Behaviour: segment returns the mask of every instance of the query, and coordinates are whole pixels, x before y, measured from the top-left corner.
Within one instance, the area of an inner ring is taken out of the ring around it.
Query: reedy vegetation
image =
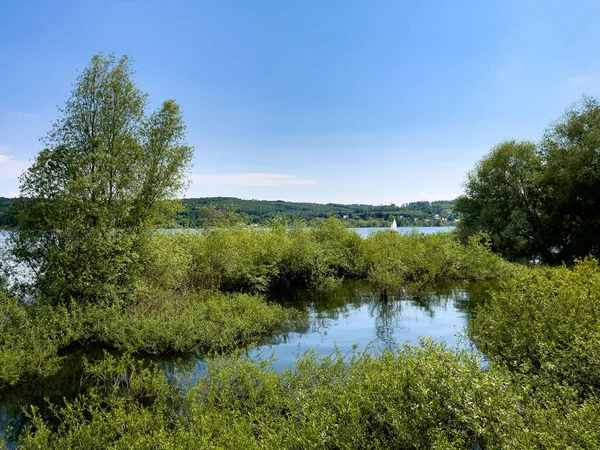
[[[504,279],[470,324],[470,337],[490,358],[487,371],[473,355],[430,342],[376,354],[333,355],[325,358],[305,354],[291,369],[278,374],[266,364],[239,357],[209,361],[209,375],[187,393],[169,385],[163,373],[128,357],[106,359],[88,367],[86,390],[73,401],[53,411],[61,419],[58,429],[34,410],[32,426],[19,441],[22,448],[145,448],[151,443],[160,448],[220,447],[267,448],[464,448],[594,448],[600,440],[599,355],[600,268],[592,258],[568,268],[523,267],[507,263],[489,251],[484,235],[464,246],[451,234],[408,236],[384,231],[363,239],[333,219],[312,228],[275,226],[269,230],[239,227],[213,229],[202,233],[155,233],[149,240],[150,255],[134,303],[103,305],[98,303],[54,307],[45,304],[24,306],[6,297],[3,304],[2,376],[4,383],[15,383],[23,377],[44,376],[60,368],[59,351],[80,341],[95,342],[129,352],[143,350],[156,353],[197,348],[228,349],[247,344],[262,333],[272,333],[299,317],[267,303],[255,294],[301,284],[317,290],[333,288],[342,277],[368,278],[389,291],[410,282],[415,290],[429,283],[451,279]]]
[[[51,307],[47,305],[18,305],[16,299],[5,296],[0,300],[0,316],[5,318],[0,324],[0,389],[27,380],[41,379],[52,376],[61,368],[61,363],[68,351],[93,345],[116,349],[124,353],[141,352],[156,354],[191,351],[198,349],[206,351],[225,351],[249,345],[263,335],[280,332],[305,320],[303,315],[292,309],[284,309],[279,305],[267,303],[262,296],[243,294],[228,294],[212,291],[177,293],[166,292],[153,296],[151,301],[145,301],[125,307],[117,304],[81,304],[74,302],[70,304]]]

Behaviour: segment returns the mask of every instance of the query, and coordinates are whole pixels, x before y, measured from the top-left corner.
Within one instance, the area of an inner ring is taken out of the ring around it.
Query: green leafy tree
[[[15,237],[14,254],[31,268],[34,274],[33,291],[40,298],[53,303],[64,301],[113,301],[124,298],[134,289],[144,257],[144,247],[150,230],[159,225],[177,209],[176,194],[186,185],[186,175],[194,150],[185,142],[185,126],[179,106],[172,100],[166,100],[156,112],[147,115],[147,96],[135,86],[129,57],[100,54],[95,56],[79,76],[68,99],[52,129],[42,141],[47,147],[40,152],[31,168],[21,178],[21,196],[30,199],[21,203]]]
[[[549,127],[539,145],[529,142],[506,141],[496,147],[469,173],[465,188],[465,195],[457,199],[455,211],[465,215],[459,226],[459,233],[465,239],[469,236],[481,231],[489,233],[493,249],[509,259],[530,258],[540,258],[546,262],[572,261],[590,254],[600,257],[600,102],[595,98],[583,97],[581,101],[566,111],[560,119]]]
[[[465,185],[465,194],[457,199],[455,211],[465,215],[458,226],[459,233],[464,239],[478,232],[490,233],[492,249],[510,259],[541,257],[547,257],[551,251],[543,234],[543,215],[541,209],[541,200],[542,160],[537,152],[535,144],[531,142],[505,141],[492,149],[468,175]]]
[[[560,260],[570,260],[590,254],[600,257],[600,102],[596,99],[584,96],[582,100],[566,111],[562,117],[546,131],[541,146],[541,153],[545,163],[545,190],[544,205],[548,219],[546,231],[551,237],[554,247],[555,257]]]

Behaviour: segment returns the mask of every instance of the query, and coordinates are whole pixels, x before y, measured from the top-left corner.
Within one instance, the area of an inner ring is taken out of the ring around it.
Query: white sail
[[[394,219],[391,225],[390,229],[394,231],[397,231],[397,224],[395,219]]]

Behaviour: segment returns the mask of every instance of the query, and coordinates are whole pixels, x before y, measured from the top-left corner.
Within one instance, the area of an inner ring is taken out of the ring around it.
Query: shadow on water
[[[307,311],[310,321],[303,326],[283,334],[268,336],[248,352],[253,357],[264,359],[265,355],[273,355],[276,359],[272,366],[277,370],[292,365],[299,354],[310,349],[321,355],[327,355],[337,348],[344,352],[369,346],[379,349],[390,348],[409,339],[414,345],[420,336],[430,336],[437,340],[445,340],[449,346],[461,345],[456,336],[457,332],[461,332],[474,315],[478,306],[486,300],[488,290],[494,287],[494,283],[450,283],[417,290],[407,287],[391,293],[384,300],[368,282],[348,279],[337,289],[324,295],[317,295],[309,291],[298,290],[278,293],[270,299],[283,305]],[[36,406],[52,422],[53,417],[44,398],[59,406],[67,399],[72,399],[85,390],[83,372],[85,359],[93,361],[104,357],[104,349],[87,349],[77,351],[66,356],[61,371],[54,376],[41,382],[22,383],[18,387],[0,392],[0,435],[8,427],[12,427],[11,440],[29,423],[22,412],[23,407]],[[171,383],[185,390],[206,374],[205,355],[200,352],[163,356],[136,355],[136,358],[148,363],[156,363],[164,372]]]

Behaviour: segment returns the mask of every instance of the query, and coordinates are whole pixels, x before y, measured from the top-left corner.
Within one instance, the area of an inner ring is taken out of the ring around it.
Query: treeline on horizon
[[[394,218],[399,226],[441,226],[454,223],[457,217],[454,212],[455,200],[427,201],[410,202],[399,206],[395,205],[337,204],[330,203],[326,204],[282,201],[248,200],[231,197],[203,197],[182,199],[183,208],[171,220],[176,227],[189,228],[201,227],[217,223],[239,223],[265,225],[275,220],[282,220],[288,222],[299,220],[308,222],[331,217],[337,217],[345,221],[349,226],[362,227],[388,226]],[[10,229],[16,226],[15,210],[11,207],[16,199],[0,197],[0,228]]]

